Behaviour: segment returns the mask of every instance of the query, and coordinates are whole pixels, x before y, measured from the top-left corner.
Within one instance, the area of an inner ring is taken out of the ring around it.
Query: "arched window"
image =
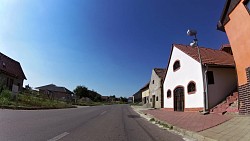
[[[176,60],[173,66],[173,71],[177,71],[180,67],[180,61],[178,60]]]
[[[167,93],[167,98],[171,98],[171,90],[168,90]]]
[[[187,87],[188,91],[188,94],[192,94],[196,92],[196,85],[194,81],[190,81],[192,82],[189,82]]]

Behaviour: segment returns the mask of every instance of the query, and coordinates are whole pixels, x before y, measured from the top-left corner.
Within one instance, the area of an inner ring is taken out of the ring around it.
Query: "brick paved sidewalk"
[[[154,117],[162,121],[164,121],[174,126],[178,129],[180,128],[184,130],[176,130],[178,131],[184,135],[190,136],[199,141],[211,140],[226,141],[250,141],[250,115],[245,116],[241,115],[223,115],[215,114],[201,115],[200,113],[196,112],[173,112],[167,111],[163,109],[146,109],[140,106],[133,106],[134,110],[140,113],[149,113],[146,115],[153,115],[151,116],[147,116],[148,118],[153,116]]]
[[[185,129],[190,131],[199,132],[218,125],[224,123],[224,122],[229,120],[234,117],[225,115],[213,114],[203,115],[197,112],[175,112],[167,111],[163,109],[158,109],[156,110],[143,110],[142,112],[149,114],[160,120],[164,121],[174,126],[181,127],[179,128]]]

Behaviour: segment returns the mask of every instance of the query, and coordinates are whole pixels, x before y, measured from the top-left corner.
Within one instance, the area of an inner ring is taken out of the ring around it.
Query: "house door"
[[[184,87],[177,87],[174,91],[174,111],[184,111]]]
[[[152,104],[152,108],[155,108],[155,95],[152,96],[153,99]]]

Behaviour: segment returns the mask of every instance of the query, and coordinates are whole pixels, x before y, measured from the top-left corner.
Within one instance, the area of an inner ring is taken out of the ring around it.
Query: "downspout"
[[[208,88],[207,77],[208,65],[207,64],[203,64],[205,65],[204,78],[205,92],[205,104],[206,102],[205,107],[206,110],[209,114],[209,110],[208,97]]]

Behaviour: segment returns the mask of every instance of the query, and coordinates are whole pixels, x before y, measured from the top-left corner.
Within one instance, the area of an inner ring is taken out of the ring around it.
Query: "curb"
[[[180,134],[180,135],[190,137],[198,141],[217,141],[217,140],[206,137],[199,134],[195,132],[191,131],[175,126],[172,125],[166,122],[167,121],[160,120],[152,115],[147,113],[147,114],[144,113],[140,110],[136,110],[132,105],[131,107],[132,109],[144,118],[149,119],[154,118],[156,122],[157,121],[158,121],[167,125],[170,127],[174,127],[173,128],[168,130],[173,130]]]

